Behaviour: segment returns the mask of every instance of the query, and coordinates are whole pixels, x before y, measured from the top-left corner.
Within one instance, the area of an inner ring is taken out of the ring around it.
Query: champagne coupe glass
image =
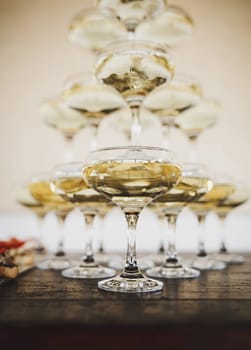
[[[80,111],[74,110],[68,107],[61,98],[57,97],[43,102],[40,107],[40,114],[45,124],[58,130],[63,136],[65,144],[64,159],[65,162],[72,160],[73,156],[72,148],[73,140],[76,134],[87,125],[86,117]]]
[[[146,277],[139,271],[136,255],[136,246],[135,235],[137,223],[140,214],[144,207],[148,205],[153,199],[169,190],[177,184],[181,176],[182,172],[180,166],[173,161],[173,154],[165,149],[154,147],[143,147],[126,146],[122,147],[114,147],[99,149],[91,153],[89,165],[83,168],[83,175],[88,185],[114,202],[124,212],[128,225],[128,245],[124,270],[117,276],[111,279],[100,281],[97,288],[112,292],[139,293],[159,291],[163,288],[163,283]]]
[[[193,19],[182,9],[178,7],[174,6],[166,5],[165,9],[159,15],[149,19],[143,22],[138,25],[135,31],[135,38],[139,40],[148,40],[153,42],[157,42],[162,45],[166,45],[170,47],[173,47],[183,43],[191,38],[194,27]]]
[[[177,255],[175,240],[176,223],[178,215],[180,214],[183,209],[189,202],[196,201],[208,192],[212,188],[213,184],[212,180],[208,177],[208,173],[204,167],[198,164],[183,164],[182,177],[178,185],[167,193],[155,199],[152,203],[157,208],[162,211],[167,219],[169,227],[168,234],[169,241],[167,255],[165,261],[159,266],[146,271],[147,275],[151,277],[168,278],[194,278],[198,277],[200,273],[198,270],[186,267],[181,263],[180,259]]]
[[[79,45],[85,49],[90,49],[96,56],[98,52],[108,44],[115,41],[122,40],[127,38],[128,34],[127,30],[124,24],[116,18],[110,9],[109,10],[93,8],[87,8],[82,11],[73,18],[70,24],[68,37],[71,42]]]
[[[41,227],[45,216],[49,211],[48,207],[47,207],[42,203],[36,200],[31,194],[29,188],[29,183],[24,183],[16,186],[15,190],[15,198],[18,203],[19,204],[33,212],[35,214],[38,224],[38,234],[37,243],[35,249],[36,256],[40,257],[44,255],[46,251],[44,244],[43,244],[41,235],[42,233]]]
[[[87,242],[84,255],[79,264],[62,271],[62,276],[69,278],[107,278],[115,275],[115,271],[113,269],[107,268],[96,263],[93,252],[92,241],[93,223],[95,216],[105,208],[110,201],[92,189],[89,188],[82,176],[83,163],[66,163],[68,164],[59,165],[54,168],[51,175],[51,190],[58,195],[64,200],[79,208],[84,217],[86,226],[85,234],[87,237]]]
[[[116,16],[126,27],[129,32],[134,32],[137,25],[152,16],[156,16],[163,8],[163,4],[162,0],[132,0],[128,1],[120,0],[97,0],[97,4],[99,8],[105,10],[112,11]]]
[[[60,270],[69,267],[72,263],[70,259],[66,255],[64,247],[64,236],[63,234],[64,222],[67,215],[74,207],[69,203],[53,192],[50,187],[50,173],[44,172],[32,177],[32,179],[29,185],[29,190],[32,196],[39,202],[43,204],[52,212],[54,212],[58,220],[60,236],[57,247],[56,253],[52,256],[40,262],[37,266],[41,269],[53,269]]]
[[[140,110],[144,97],[157,87],[163,84],[171,79],[173,75],[173,67],[171,63],[166,49],[159,47],[152,43],[135,40],[126,40],[109,45],[100,55],[96,65],[95,72],[97,79],[105,84],[113,87],[123,96],[131,110],[133,120],[131,142],[132,145],[137,145],[141,129],[140,120]]]
[[[246,260],[243,256],[231,253],[230,254],[226,247],[225,238],[225,220],[228,215],[236,208],[242,205],[248,201],[250,196],[250,189],[245,185],[241,184],[237,184],[234,192],[226,199],[218,204],[213,210],[217,215],[220,221],[221,227],[221,239],[219,253],[214,255],[215,258],[226,263],[233,264],[240,264]]]
[[[205,225],[204,225],[207,214],[217,206],[220,202],[224,200],[235,191],[235,186],[226,179],[216,176],[212,177],[214,184],[212,189],[204,196],[196,202],[189,205],[190,209],[196,214],[199,224],[198,247],[198,251],[197,255],[192,264],[193,267],[202,270],[223,270],[227,265],[223,262],[210,257],[207,254],[205,246],[205,237],[204,239],[205,231]]]
[[[218,101],[210,99],[203,99],[200,103],[189,109],[183,112],[181,116],[175,120],[175,126],[181,130],[187,137],[189,141],[190,145],[190,153],[189,157],[191,162],[197,161],[197,141],[202,132],[216,124],[221,111],[221,107]]]
[[[103,119],[115,112],[126,107],[126,103],[120,94],[116,90],[109,86],[106,86],[97,82],[89,72],[83,72],[74,75],[66,81],[62,94],[62,98],[66,106],[82,114],[87,120],[90,126],[93,128],[94,132],[91,149],[96,149],[96,139],[98,126]]]
[[[190,77],[183,74],[175,74],[175,75],[172,81],[164,84],[155,89],[145,98],[143,102],[143,106],[159,119],[162,125],[163,129],[164,146],[167,147],[169,143],[170,129],[175,126],[176,119],[181,117],[183,113],[197,105],[201,102],[202,96],[202,91],[201,87],[198,82],[194,79]]]

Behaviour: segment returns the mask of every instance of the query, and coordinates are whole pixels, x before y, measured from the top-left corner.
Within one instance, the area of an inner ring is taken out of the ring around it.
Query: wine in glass
[[[191,38],[194,26],[192,18],[182,9],[176,6],[167,5],[163,11],[159,15],[149,19],[139,24],[136,29],[134,37],[139,40],[147,40],[171,47],[173,47],[183,43]]]
[[[127,28],[128,32],[134,32],[136,28],[139,23],[143,22],[148,18],[152,16],[156,16],[163,8],[163,4],[162,0],[143,0],[145,1],[139,0],[97,0],[97,4],[101,9],[109,11],[109,10],[113,12],[116,16]]]
[[[195,278],[199,276],[200,272],[197,270],[183,265],[177,254],[175,239],[177,217],[188,203],[195,202],[204,195],[212,188],[213,184],[212,180],[208,176],[206,169],[198,164],[183,164],[182,176],[178,185],[167,193],[155,199],[151,205],[161,211],[168,221],[169,230],[168,231],[168,249],[166,258],[160,266],[147,270],[147,275],[151,277],[168,278]]]
[[[157,116],[161,123],[163,128],[163,132],[164,144],[167,147],[169,143],[170,129],[175,126],[176,119],[179,118],[187,111],[200,103],[202,98],[202,90],[200,85],[194,79],[182,74],[175,74],[175,75],[172,81],[164,84],[155,89],[144,99],[143,104],[144,108],[150,111],[153,115]]]
[[[49,211],[48,207],[47,207],[42,203],[38,201],[34,198],[30,192],[29,187],[29,182],[18,185],[15,189],[15,198],[18,203],[19,204],[33,212],[35,214],[38,224],[38,233],[37,244],[35,248],[35,252],[37,256],[42,256],[45,254],[46,250],[41,238],[42,232],[41,227],[45,216]]]
[[[125,266],[123,272],[114,278],[98,282],[98,288],[111,292],[138,293],[160,291],[163,287],[163,283],[146,277],[142,273],[139,269],[136,256],[136,246],[135,235],[138,218],[142,210],[154,199],[158,196],[165,193],[177,184],[181,176],[181,168],[172,159],[172,154],[165,149],[154,147],[137,147],[130,146],[126,147],[115,147],[105,148],[94,151],[90,154],[90,161],[88,165],[83,168],[83,175],[88,185],[101,194],[113,201],[123,212],[126,218],[128,226],[128,245]]]
[[[29,185],[29,190],[31,194],[37,201],[41,203],[48,208],[49,211],[54,212],[58,220],[59,225],[60,237],[57,247],[56,253],[52,256],[40,262],[38,266],[41,269],[53,269],[60,270],[69,267],[72,263],[70,259],[66,255],[64,247],[64,236],[63,232],[65,219],[68,213],[73,209],[72,205],[53,192],[50,187],[50,173],[41,173],[33,177]]]
[[[115,41],[126,39],[128,34],[125,26],[122,22],[117,19],[110,9],[108,10],[93,8],[89,8],[82,11],[73,18],[70,24],[68,37],[71,42],[79,45],[85,49],[90,49],[95,55],[103,48],[108,44]]]
[[[221,237],[220,248],[218,254],[214,254],[215,258],[226,263],[233,264],[240,264],[244,262],[245,258],[241,255],[230,253],[229,252],[226,246],[225,237],[225,221],[227,217],[234,209],[239,207],[248,201],[250,196],[250,189],[246,186],[241,184],[237,184],[234,192],[228,197],[223,201],[217,204],[218,205],[212,209],[217,215],[220,221],[221,225]]]
[[[189,204],[189,208],[194,212],[197,217],[199,224],[198,247],[198,251],[197,255],[192,264],[192,266],[200,270],[223,270],[227,265],[222,262],[210,257],[208,257],[205,246],[205,240],[204,236],[205,232],[205,225],[204,225],[207,214],[215,208],[219,203],[223,201],[231,195],[235,190],[234,185],[223,178],[221,179],[218,177],[212,177],[214,182],[213,187],[208,193],[196,202]]]
[[[166,49],[157,46],[149,42],[144,42],[136,40],[128,40],[115,43],[108,46],[100,55],[96,65],[95,72],[97,79],[105,84],[113,87],[123,96],[131,110],[133,118],[131,144],[137,145],[141,129],[140,122],[140,107],[146,95],[152,91],[157,87],[163,84],[171,79],[173,74],[173,67],[171,63]]]
[[[197,141],[200,135],[207,129],[215,125],[217,121],[221,111],[221,107],[218,101],[207,99],[203,99],[200,103],[189,109],[183,112],[181,116],[175,120],[175,126],[179,129],[185,134],[189,141],[190,145],[190,155],[189,157],[191,161],[196,161],[197,155],[196,147]]]
[[[96,215],[103,213],[106,207],[109,207],[109,200],[92,189],[89,188],[85,180],[83,179],[82,174],[83,163],[67,163],[69,164],[58,165],[53,169],[51,177],[51,190],[58,195],[64,200],[79,208],[84,217],[86,226],[85,235],[87,238],[87,242],[84,255],[79,264],[62,271],[62,276],[69,278],[104,278],[114,276],[115,272],[113,269],[107,268],[95,262],[92,242],[93,224]]]
[[[64,159],[65,162],[72,160],[73,156],[72,151],[72,145],[73,139],[78,132],[82,129],[86,127],[87,121],[84,115],[80,111],[74,110],[68,107],[61,98],[55,98],[43,102],[40,107],[40,114],[45,124],[58,130],[63,136],[65,144]]]
[[[109,86],[106,86],[97,82],[90,73],[81,72],[71,77],[66,81],[62,94],[62,98],[67,107],[79,112],[85,117],[89,125],[93,128],[94,132],[91,149],[96,148],[96,139],[98,126],[103,119],[120,110],[126,107],[126,103],[120,94],[116,90]]]

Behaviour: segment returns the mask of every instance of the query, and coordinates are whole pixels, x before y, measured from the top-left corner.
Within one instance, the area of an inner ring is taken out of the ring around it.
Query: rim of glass
[[[170,150],[166,148],[154,146],[114,146],[110,147],[107,147],[99,148],[89,152],[87,156],[87,159],[91,160],[92,156],[95,154],[99,154],[103,152],[116,151],[136,151],[154,151],[162,153],[169,156],[167,160],[169,162],[175,163],[175,164],[181,168],[182,168],[182,163],[179,158],[174,151]],[[85,162],[85,163],[83,167],[88,166],[89,161]],[[158,161],[160,157],[156,156],[156,161]]]
[[[137,52],[146,52],[146,53],[150,52],[154,52],[157,54],[159,54],[167,56],[170,61],[171,57],[170,52],[171,48],[168,46],[159,44],[155,42],[148,40],[143,40],[133,39],[135,40],[127,39],[120,39],[122,40],[117,40],[113,41],[100,50],[100,53],[98,59],[101,57],[105,56],[109,53],[122,53],[127,51],[129,52],[133,50]]]

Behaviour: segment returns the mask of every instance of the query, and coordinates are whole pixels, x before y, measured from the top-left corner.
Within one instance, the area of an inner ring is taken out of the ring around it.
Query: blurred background
[[[1,126],[0,131],[0,160],[1,164],[0,199],[0,225],[2,233],[10,235],[32,235],[36,226],[35,218],[17,205],[12,194],[15,184],[28,178],[34,173],[50,169],[56,164],[63,162],[63,138],[58,132],[43,125],[39,112],[39,104],[47,98],[55,96],[60,90],[67,77],[84,70],[92,70],[95,60],[94,56],[89,52],[71,44],[67,38],[68,23],[81,9],[95,5],[95,0],[0,0],[0,9],[1,76],[0,83],[1,98],[0,109]],[[250,40],[251,34],[251,1],[244,0],[173,0],[171,4],[183,7],[194,19],[195,29],[192,39],[171,52],[177,70],[194,76],[202,85],[206,96],[219,99],[223,106],[223,112],[217,125],[203,133],[198,142],[198,151],[200,161],[209,165],[211,169],[226,173],[250,184],[251,164],[250,160],[251,136],[250,102],[251,50]],[[241,208],[236,210],[227,220],[229,246],[236,250],[251,250],[251,202]],[[158,223],[152,213],[146,210],[139,225],[139,248],[148,249],[159,243],[152,236],[159,235]],[[179,222],[178,233],[178,244],[182,250],[194,249],[196,245],[196,222],[191,213],[184,213]],[[106,221],[106,240],[112,242],[112,249],[124,248],[125,234],[117,231],[124,217],[115,210]],[[74,141],[75,160],[83,160],[89,147],[91,134],[89,129],[79,132]],[[74,249],[73,237],[81,237],[81,219],[76,211],[68,219],[66,230],[68,239],[68,247]],[[117,145],[125,143],[124,136],[112,130],[100,127],[98,140],[100,145]],[[171,148],[179,152],[185,160],[187,153],[187,139],[177,130],[173,130],[171,137]],[[207,225],[210,232],[207,236],[209,248],[214,249],[218,243],[217,236],[218,225],[213,215],[208,218]],[[143,132],[141,143],[160,146],[160,129]],[[43,229],[46,239],[53,245],[55,220],[50,214],[46,219]],[[187,221],[191,224],[187,233]]]

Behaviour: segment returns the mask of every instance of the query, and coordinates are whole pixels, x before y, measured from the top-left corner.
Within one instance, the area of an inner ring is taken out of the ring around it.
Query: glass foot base
[[[78,265],[67,269],[62,271],[62,275],[67,278],[86,279],[95,279],[111,277],[115,275],[116,273],[114,269],[104,267],[104,266],[93,263],[82,263]]]
[[[207,256],[203,257],[196,257],[194,261],[192,263],[192,267],[196,269],[203,270],[223,270],[226,268],[226,264],[224,262],[210,258]]]
[[[111,292],[128,293],[142,293],[157,292],[162,290],[163,288],[163,283],[160,281],[155,280],[148,278],[141,274],[140,273],[141,277],[139,278],[130,278],[122,277],[121,275],[117,276],[114,278],[98,282],[98,287],[99,289]]]
[[[72,266],[72,261],[68,258],[66,256],[56,257],[58,256],[53,256],[42,260],[37,263],[37,267],[40,269],[45,270],[51,269],[56,270],[60,270],[65,269],[71,266]]]
[[[108,262],[108,266],[117,270],[123,270],[125,263],[125,262],[123,258],[119,256],[114,256],[116,257],[112,257]],[[152,260],[147,257],[148,258],[143,258],[138,260],[138,265],[140,270],[145,270],[150,268],[154,266],[154,264]],[[162,257],[162,261],[163,263],[163,259]]]
[[[229,253],[219,253],[214,255],[215,259],[216,259],[223,262],[227,264],[241,264],[245,262],[245,258],[243,256],[235,254]]]
[[[199,277],[200,273],[198,270],[186,267],[181,265],[182,266],[176,266],[170,267],[172,266],[165,266],[164,265],[150,269],[146,271],[146,274],[151,277],[163,278],[174,279],[188,279],[195,278]]]

